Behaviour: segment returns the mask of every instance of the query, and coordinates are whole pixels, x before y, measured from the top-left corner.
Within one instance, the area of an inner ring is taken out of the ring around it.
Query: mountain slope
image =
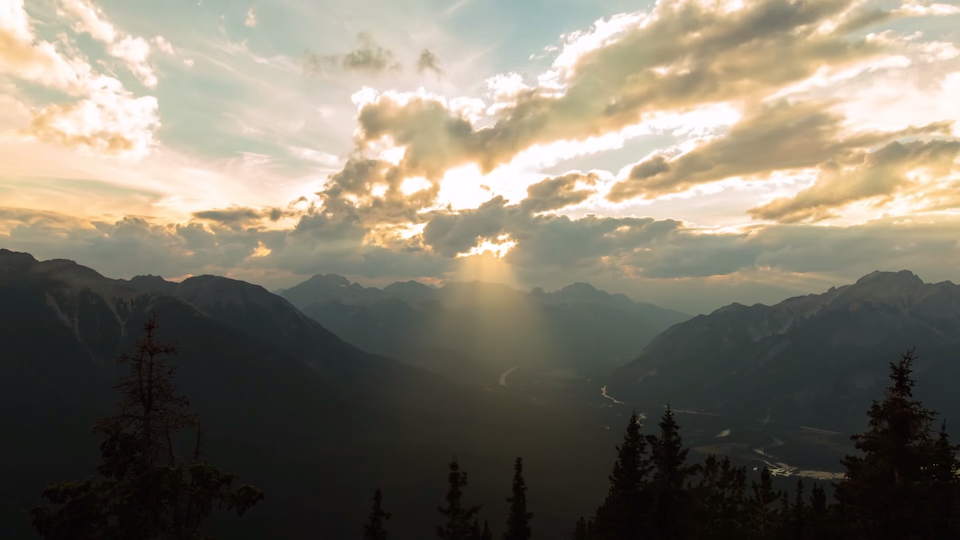
[[[206,275],[176,284],[156,278],[113,280],[69,261],[37,261],[28,255],[0,251],[0,392],[13,414],[2,415],[0,431],[9,442],[0,446],[0,528],[11,538],[32,538],[21,510],[39,503],[40,490],[54,481],[89,477],[98,458],[98,441],[89,429],[94,419],[108,411],[116,396],[111,388],[117,373],[116,354],[130,351],[149,312],[159,314],[159,338],[179,345],[177,384],[203,419],[204,453],[217,465],[266,490],[267,500],[239,521],[226,519],[217,529],[221,536],[233,538],[307,538],[319,529],[332,538],[355,535],[367,512],[369,494],[379,485],[390,498],[394,538],[420,538],[443,496],[446,461],[455,454],[475,476],[470,496],[489,505],[492,520],[501,514],[512,458],[521,454],[532,462],[530,481],[551,495],[541,500],[542,518],[565,524],[562,516],[585,511],[602,493],[609,450],[603,429],[572,411],[564,414],[538,408],[518,397],[453,385],[439,377],[353,348],[279,298],[254,285]]]
[[[928,284],[910,272],[874,272],[847,286],[834,288],[822,294],[788,299],[774,306],[733,304],[674,326],[653,340],[636,360],[618,370],[609,378],[609,393],[622,400],[664,403],[668,400],[679,406],[764,418],[770,409],[772,419],[846,430],[859,429],[868,404],[885,388],[887,365],[907,349],[916,346],[921,359],[917,364],[919,388],[934,388],[930,374],[960,376],[960,358],[949,351],[960,341],[960,287],[948,282]],[[928,398],[931,406],[947,406],[951,400],[944,393],[932,389]],[[944,409],[949,417],[960,418],[960,410]]]

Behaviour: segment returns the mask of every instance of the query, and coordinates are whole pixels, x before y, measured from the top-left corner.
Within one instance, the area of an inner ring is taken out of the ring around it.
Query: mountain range
[[[647,345],[636,360],[615,370],[608,378],[609,393],[622,401],[673,404],[710,413],[794,423],[848,432],[863,429],[863,413],[888,384],[888,364],[899,359],[899,353],[917,347],[916,376],[926,402],[949,418],[960,420],[960,397],[956,391],[960,375],[960,287],[950,282],[926,283],[910,271],[870,273],[851,285],[832,288],[827,292],[787,299],[773,306],[732,304],[671,327]]]
[[[177,384],[202,418],[204,453],[221,467],[264,489],[268,498],[241,521],[214,522],[214,531],[229,538],[308,538],[320,530],[333,538],[357,535],[374,488],[382,487],[392,513],[392,538],[421,538],[443,499],[446,463],[455,455],[470,473],[469,500],[483,504],[491,523],[504,514],[512,458],[523,455],[537,530],[546,537],[566,535],[575,516],[588,515],[603,497],[620,425],[633,407],[650,417],[668,402],[684,415],[685,441],[698,453],[725,452],[744,462],[808,459],[803,467],[829,467],[850,448],[848,434],[862,430],[865,409],[884,392],[888,363],[916,345],[919,398],[949,419],[960,419],[960,287],[948,282],[929,284],[910,272],[874,272],[852,284],[766,306],[733,304],[693,318],[578,283],[554,292],[524,291],[487,283],[451,283],[439,288],[410,281],[381,288],[363,287],[340,276],[320,275],[276,294],[252,284],[216,276],[196,276],[175,284],[155,275],[113,280],[69,260],[38,261],[29,254],[0,250],[0,393],[8,412],[0,420],[0,527],[12,538],[32,538],[23,510],[39,503],[40,490],[53,482],[90,476],[99,457],[91,424],[115,402],[116,356],[131,350],[149,313],[159,315],[159,338],[179,346]]]
[[[393,356],[410,364],[463,381],[495,385],[503,372],[519,365],[522,369],[511,377],[522,377],[531,383],[544,378],[592,378],[630,361],[651,339],[674,324],[690,319],[688,315],[645,303],[638,303],[623,294],[610,294],[580,282],[551,293],[538,288],[526,293],[503,285],[475,282],[453,282],[438,288],[412,281],[392,283],[382,289],[362,286],[337,275],[317,275],[302,283],[281,292],[282,296],[305,313],[348,342],[371,352]]]

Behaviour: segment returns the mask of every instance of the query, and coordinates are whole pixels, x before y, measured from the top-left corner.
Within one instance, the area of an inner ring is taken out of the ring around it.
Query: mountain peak
[[[594,286],[588,283],[582,282],[576,282],[563,288],[561,291],[580,292],[578,291],[590,292],[594,292],[599,290]]]
[[[32,266],[38,262],[31,254],[27,253],[11,251],[6,249],[0,248],[0,272],[6,272],[14,270],[23,269]]]
[[[902,270],[897,272],[881,271],[875,271],[860,278],[855,285],[864,285],[868,284],[875,285],[891,286],[896,284],[911,285],[923,285],[924,283],[920,277],[908,270]]]
[[[395,282],[383,288],[383,292],[406,301],[417,301],[432,298],[436,295],[437,290],[423,283],[413,280],[402,282]]]
[[[861,278],[844,292],[843,298],[850,299],[881,299],[906,298],[925,285],[922,279],[910,271],[903,270],[898,272],[875,271]]]
[[[168,294],[177,288],[177,283],[166,281],[161,276],[149,275],[139,275],[135,276],[128,281],[130,285],[139,291],[145,293],[161,293]]]
[[[608,299],[609,294],[599,290],[591,284],[582,282],[577,282],[566,286],[554,293],[555,297],[559,299],[578,301],[589,300]]]
[[[351,283],[346,277],[335,274],[316,274],[307,280],[283,291],[280,295],[297,307],[302,309],[316,301],[323,302],[335,300],[347,303],[356,303],[360,299],[372,296],[379,296],[381,290],[373,288],[368,289],[356,283]]]
[[[336,274],[316,274],[307,280],[305,283],[309,283],[317,285],[324,285],[331,286],[346,287],[350,285],[350,281],[346,277]]]

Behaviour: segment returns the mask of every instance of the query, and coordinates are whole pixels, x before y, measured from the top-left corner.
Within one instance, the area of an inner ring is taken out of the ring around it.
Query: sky
[[[0,0],[0,247],[48,258],[69,258],[116,279],[151,273],[175,280],[202,274],[222,275],[278,289],[320,273],[338,273],[368,286],[413,279],[429,283],[477,279],[552,290],[577,281],[691,313],[708,312],[730,302],[769,303],[847,283],[875,270],[912,270],[928,282],[960,279],[960,0],[925,1],[801,0],[356,0],[241,0]]]

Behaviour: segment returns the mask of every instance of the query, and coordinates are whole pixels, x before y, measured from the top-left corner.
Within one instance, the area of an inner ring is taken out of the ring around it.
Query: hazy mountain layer
[[[623,295],[606,293],[584,283],[578,283],[548,294],[539,288],[528,294],[506,286],[478,282],[449,284],[439,289],[415,282],[394,283],[382,289],[366,288],[335,275],[317,275],[303,283],[282,292],[282,296],[348,342],[369,351],[393,356],[414,365],[465,380],[495,385],[503,371],[519,364],[553,376],[593,377],[625,363],[660,332],[690,317],[681,313],[634,301]]]
[[[960,374],[960,287],[949,282],[929,284],[910,272],[875,272],[848,286],[833,288],[822,294],[791,298],[773,306],[733,304],[674,326],[653,340],[636,360],[616,371],[609,379],[609,393],[620,400],[664,403],[669,400],[679,407],[691,407],[764,419],[794,422],[833,429],[860,429],[864,411],[889,383],[886,377],[888,362],[898,360],[898,354],[916,345],[920,359],[916,364],[918,384],[926,393],[922,398],[949,418],[960,418],[960,401],[950,389]]]

